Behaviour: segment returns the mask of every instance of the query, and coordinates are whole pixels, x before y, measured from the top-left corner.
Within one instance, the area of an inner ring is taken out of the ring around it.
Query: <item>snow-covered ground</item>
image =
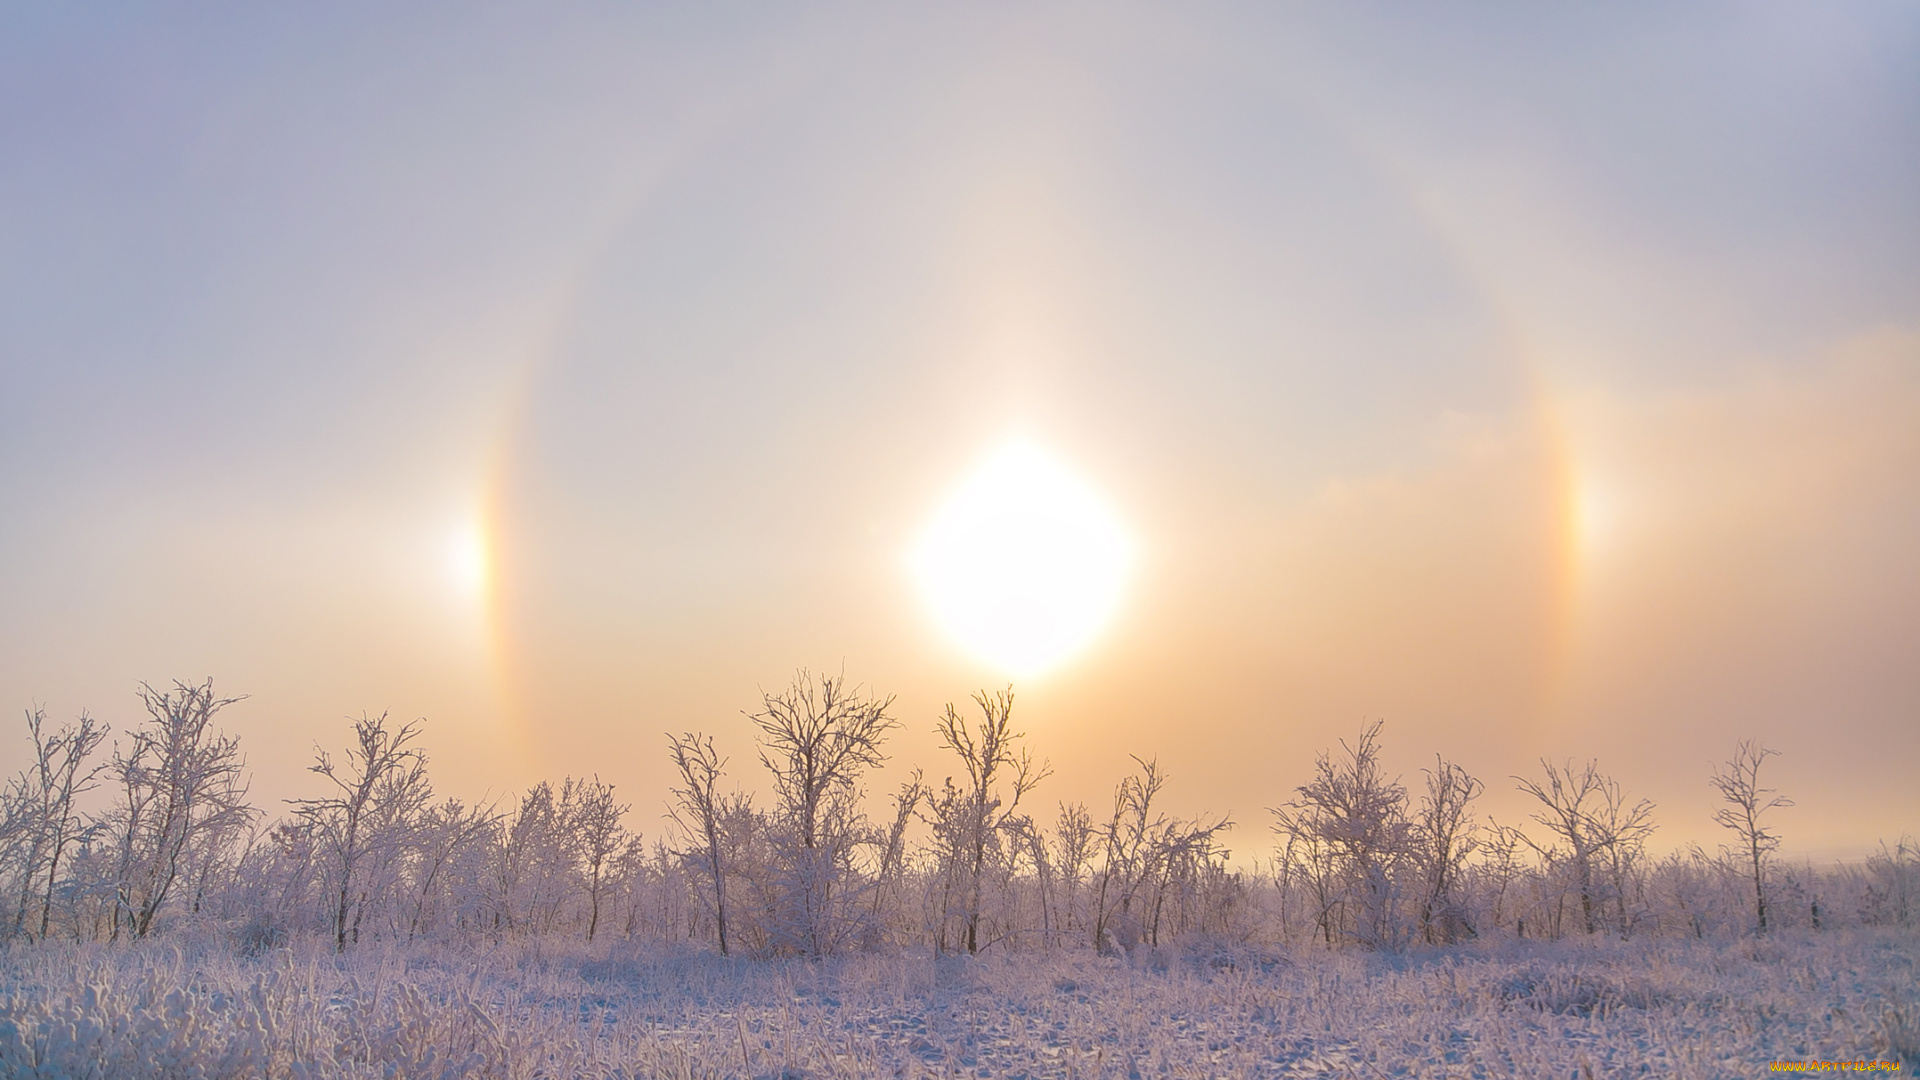
[[[0,1075],[31,1077],[1001,1077],[1758,1076],[1775,1060],[1920,1059],[1920,939],[1909,932],[1848,931],[1726,943],[1692,940],[1517,942],[1404,955],[1208,947],[1106,959],[1082,952],[978,958],[860,957],[823,963],[739,961],[654,947],[567,954],[535,941],[470,952],[441,948],[335,956],[297,948],[246,959],[182,938],[130,948],[16,947],[0,958]]]

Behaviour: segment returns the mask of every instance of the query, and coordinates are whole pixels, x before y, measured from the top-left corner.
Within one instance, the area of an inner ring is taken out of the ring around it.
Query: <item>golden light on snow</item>
[[[1087,645],[1109,621],[1119,602],[1132,548],[1118,519],[1091,489],[1034,446],[1016,442],[997,451],[948,501],[931,524],[913,560],[913,570],[939,621],[960,644],[983,660],[1013,674],[1034,674],[1056,664]]]

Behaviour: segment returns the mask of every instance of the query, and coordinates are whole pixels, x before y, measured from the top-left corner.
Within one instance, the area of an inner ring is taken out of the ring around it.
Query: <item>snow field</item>
[[[1401,955],[1215,947],[1139,951],[1126,961],[1073,952],[995,957],[865,956],[816,963],[729,961],[708,953],[652,947],[555,954],[538,941],[470,952],[448,946],[333,956],[316,944],[243,959],[208,941],[116,949],[42,946],[10,949],[0,961],[0,1075],[37,1078],[254,1077],[334,1078],[739,1077],[1754,1077],[1775,1060],[1920,1060],[1920,939],[1908,932],[1865,930],[1726,943],[1674,939],[1520,942]]]

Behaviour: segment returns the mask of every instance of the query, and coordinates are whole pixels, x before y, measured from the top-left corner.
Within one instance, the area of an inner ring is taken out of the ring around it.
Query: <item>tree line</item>
[[[0,791],[0,937],[123,943],[187,925],[214,930],[249,952],[312,936],[343,952],[373,942],[486,942],[518,937],[691,941],[728,955],[813,957],[910,946],[945,952],[1079,948],[1114,954],[1200,941],[1398,949],[1492,937],[1766,933],[1772,928],[1920,922],[1920,852],[1905,838],[1855,866],[1782,865],[1774,811],[1793,805],[1761,778],[1774,751],[1743,741],[1710,777],[1730,841],[1715,853],[1694,846],[1655,858],[1653,803],[1631,797],[1593,761],[1540,761],[1538,774],[1511,778],[1535,810],[1525,822],[1500,824],[1475,811],[1486,782],[1439,755],[1413,790],[1382,767],[1380,722],[1319,755],[1311,780],[1267,813],[1275,843],[1251,868],[1234,866],[1222,841],[1230,819],[1169,815],[1162,798],[1169,776],[1149,757],[1115,785],[1111,805],[1037,804],[1050,770],[1014,726],[1012,690],[977,693],[966,708],[949,704],[933,726],[951,768],[937,786],[918,769],[892,792],[873,798],[865,787],[899,724],[892,699],[804,670],[748,714],[771,792],[762,805],[735,785],[710,733],[684,731],[665,740],[674,771],[666,829],[650,841],[627,824],[632,807],[595,776],[539,783],[516,799],[477,804],[435,793],[418,723],[363,715],[340,750],[315,748],[315,796],[288,800],[274,816],[251,802],[239,742],[214,722],[234,702],[207,683],[139,688],[146,718],[119,739],[89,714],[51,730],[41,708],[26,713],[33,760]]]

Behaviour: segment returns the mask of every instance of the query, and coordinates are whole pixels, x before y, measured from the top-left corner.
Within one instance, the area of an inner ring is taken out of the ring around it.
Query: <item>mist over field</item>
[[[1920,17],[1908,3],[1604,9],[1093,5],[533,8],[24,9],[0,12],[0,637],[0,741],[0,1074],[43,1077],[1734,1076],[1791,1068],[1920,1069],[1920,663]]]

